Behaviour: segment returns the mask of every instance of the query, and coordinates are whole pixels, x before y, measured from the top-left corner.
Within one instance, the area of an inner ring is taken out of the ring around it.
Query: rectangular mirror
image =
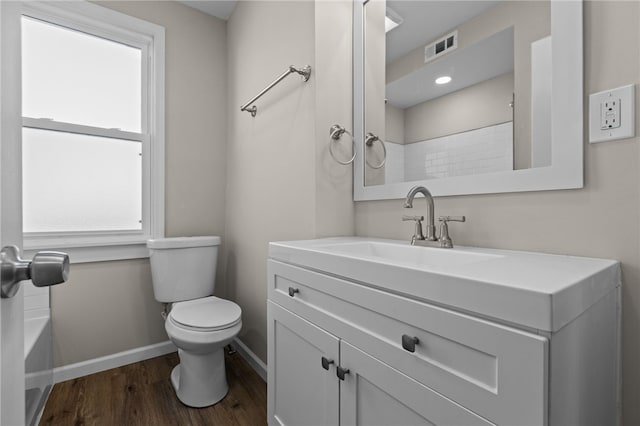
[[[582,6],[581,1],[409,1],[403,0],[356,1],[354,8],[354,129],[357,157],[354,166],[354,200],[402,198],[413,185],[424,185],[435,195],[451,195],[576,188],[582,187]]]

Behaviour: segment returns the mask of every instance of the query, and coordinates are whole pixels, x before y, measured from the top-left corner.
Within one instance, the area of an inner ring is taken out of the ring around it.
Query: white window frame
[[[23,2],[22,15],[83,32],[141,49],[142,71],[142,102],[141,133],[93,127],[53,121],[46,119],[23,117],[23,127],[96,135],[113,138],[140,141],[142,145],[142,231],[125,231],[24,233],[24,246],[26,257],[41,249],[57,249],[69,253],[71,262],[76,263],[149,257],[145,242],[151,238],[164,237],[164,214],[165,98],[164,94],[165,44],[165,28],[85,1],[69,2]]]

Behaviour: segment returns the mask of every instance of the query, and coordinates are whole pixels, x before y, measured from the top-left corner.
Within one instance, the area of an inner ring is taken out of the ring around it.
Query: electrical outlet
[[[635,106],[634,85],[626,86],[593,94],[589,98],[589,116],[590,142],[593,143],[614,140],[629,138],[633,137],[635,133]]]
[[[601,121],[600,125],[601,130],[607,130],[620,127],[620,98],[615,98],[607,100],[600,104],[601,108]]]

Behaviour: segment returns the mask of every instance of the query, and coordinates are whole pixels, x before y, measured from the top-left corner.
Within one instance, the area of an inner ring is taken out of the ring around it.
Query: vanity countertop
[[[404,241],[356,237],[332,238],[269,243],[269,257],[275,260],[334,275],[404,296],[500,320],[536,330],[555,332],[573,320],[621,282],[619,262],[611,260],[527,252],[456,246],[452,249],[415,247]]]

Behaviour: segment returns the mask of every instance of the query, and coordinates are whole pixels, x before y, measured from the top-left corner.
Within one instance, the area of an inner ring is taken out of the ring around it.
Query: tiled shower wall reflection
[[[470,131],[403,145],[387,142],[387,159],[385,167],[385,182],[390,183],[486,173],[509,170],[513,170],[513,126],[511,121]]]

